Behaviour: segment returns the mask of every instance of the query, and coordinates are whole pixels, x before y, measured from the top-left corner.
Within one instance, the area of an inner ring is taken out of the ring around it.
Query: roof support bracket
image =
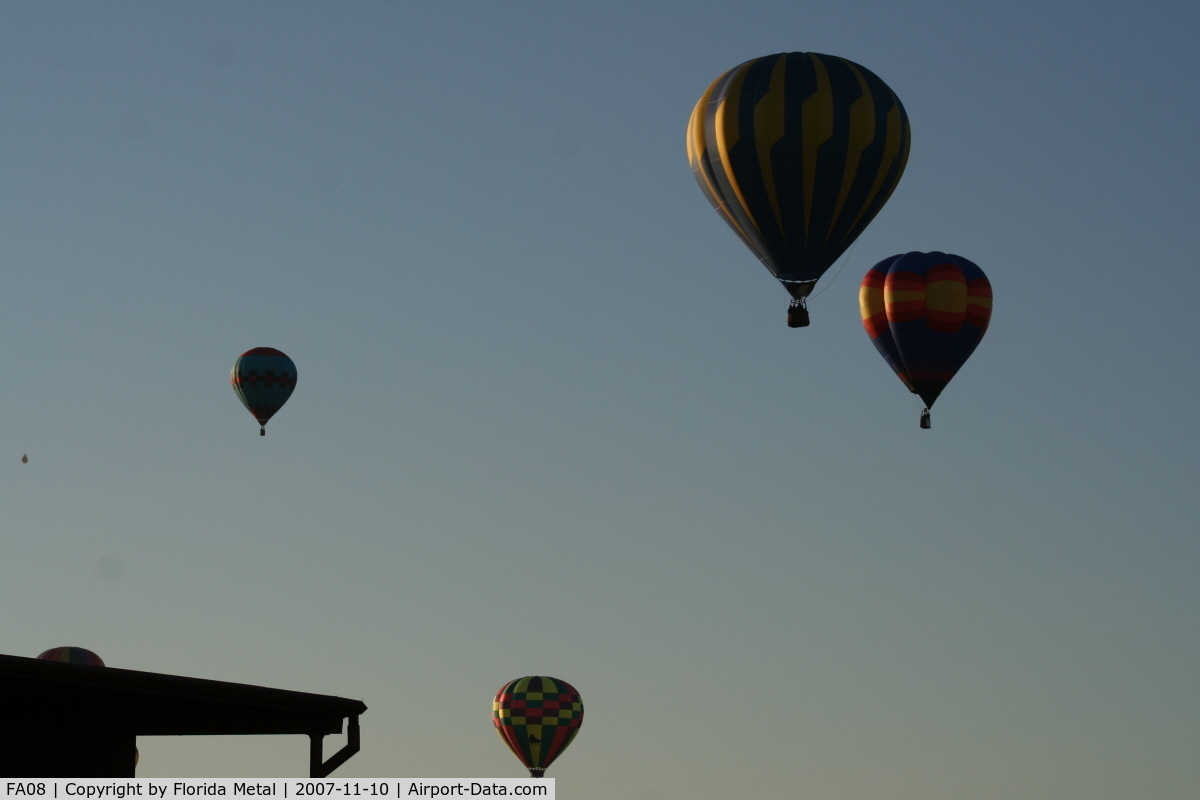
[[[310,778],[325,778],[347,761],[360,750],[360,732],[358,715],[353,715],[348,718],[347,733],[347,744],[340,750],[331,756],[328,761],[323,761],[323,752],[322,741],[325,734],[321,733],[310,733]]]

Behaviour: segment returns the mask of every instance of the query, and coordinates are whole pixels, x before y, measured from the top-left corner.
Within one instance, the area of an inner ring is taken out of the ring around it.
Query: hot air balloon
[[[234,362],[229,380],[240,400],[260,424],[260,435],[265,437],[265,426],[269,420],[286,402],[294,390],[297,379],[296,365],[288,356],[276,349],[265,347],[258,347],[245,352]]]
[[[931,428],[930,409],[947,384],[979,344],[989,324],[992,308],[992,289],[987,277],[976,264],[959,256],[937,252],[912,252],[882,260],[868,271],[860,287],[859,302],[864,327],[880,353],[910,391],[920,396],[926,406],[921,417],[921,428]]]
[[[36,657],[40,660],[46,660],[103,667],[105,665],[102,659],[92,651],[78,647],[57,647],[46,650]]]
[[[528,676],[510,682],[500,689],[494,699],[492,715],[494,724],[500,736],[523,764],[529,769],[531,777],[543,777],[545,769],[564,751],[578,733],[583,717],[583,706],[578,692],[569,684],[558,679],[542,676]]]
[[[806,300],[818,279],[855,240],[889,198],[901,177],[909,154],[910,130],[907,115],[897,96],[875,74],[854,62],[835,56],[800,52],[777,54],[747,61],[720,76],[702,95],[691,116],[687,133],[687,153],[698,185],[718,213],[792,295],[787,324],[792,327],[808,326]]]

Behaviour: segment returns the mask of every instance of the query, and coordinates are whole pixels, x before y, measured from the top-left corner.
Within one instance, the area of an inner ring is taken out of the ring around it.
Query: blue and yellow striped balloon
[[[748,61],[721,75],[700,98],[687,125],[687,148],[690,164],[700,188],[715,210],[793,296],[793,307],[801,308],[816,282],[870,223],[894,191],[904,170],[911,142],[907,114],[894,92],[871,71],[847,59],[814,53],[778,53]],[[807,313],[789,315],[789,324],[797,328],[807,324]]]

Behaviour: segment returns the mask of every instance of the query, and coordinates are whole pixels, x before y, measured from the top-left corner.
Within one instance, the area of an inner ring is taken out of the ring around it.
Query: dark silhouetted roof
[[[332,734],[341,732],[343,719],[364,713],[367,707],[359,700],[249,685],[106,667],[97,667],[5,655],[0,655],[0,688],[4,701],[4,715],[11,724],[17,716],[55,717],[76,711],[89,716],[101,711],[122,728],[138,735],[257,734]]]

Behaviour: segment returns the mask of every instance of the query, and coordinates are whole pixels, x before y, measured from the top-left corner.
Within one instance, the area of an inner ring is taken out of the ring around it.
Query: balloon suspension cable
[[[819,296],[829,289],[832,284],[836,281],[841,272],[845,267],[849,260],[857,243],[855,241],[841,259],[841,263],[837,270],[829,280],[825,281],[819,291],[812,295],[814,298]]]
[[[931,418],[930,411],[927,407],[923,409],[920,420],[920,427],[923,429],[931,429]]]

